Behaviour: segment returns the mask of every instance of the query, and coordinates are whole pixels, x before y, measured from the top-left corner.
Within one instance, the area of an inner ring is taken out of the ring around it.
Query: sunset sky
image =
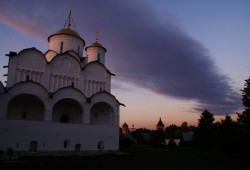
[[[26,48],[35,47],[44,53],[48,50],[48,36],[63,28],[70,10],[72,10],[73,25],[72,29],[76,30],[85,41],[87,46],[95,41],[95,29],[99,27],[99,42],[107,49],[106,58],[106,66],[111,72],[117,74],[112,79],[112,92],[120,102],[127,106],[120,109],[120,124],[126,122],[131,128],[132,124],[137,128],[144,127],[154,129],[160,117],[165,125],[175,124],[179,125],[185,121],[190,125],[197,125],[197,120],[201,112],[206,109],[216,115],[216,119],[220,120],[225,114],[232,114],[235,120],[235,113],[242,109],[240,88],[243,89],[244,82],[250,75],[250,0],[211,0],[207,1],[195,0],[73,0],[35,0],[0,0],[0,26],[1,34],[0,45],[0,55],[1,59],[0,66],[0,78],[3,83],[7,80],[2,75],[8,71],[1,67],[8,64],[8,58],[4,55],[12,51],[19,51]]]

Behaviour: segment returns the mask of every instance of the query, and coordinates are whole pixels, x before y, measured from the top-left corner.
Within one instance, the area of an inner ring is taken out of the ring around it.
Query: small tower
[[[158,124],[156,126],[156,130],[160,130],[164,131],[164,125],[162,121],[161,122],[161,118],[160,117]]]
[[[122,126],[122,132],[125,136],[126,135],[129,133],[129,129],[127,124],[125,122]]]
[[[99,30],[97,28],[96,33],[96,41],[89,46],[85,48],[87,55],[87,63],[94,61],[99,61],[101,63],[105,65],[105,54],[107,50],[98,42],[98,34]]]

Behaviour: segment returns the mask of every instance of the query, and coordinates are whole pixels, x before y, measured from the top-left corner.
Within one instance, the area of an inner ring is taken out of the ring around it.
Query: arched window
[[[61,118],[61,123],[69,123],[69,117],[66,115],[62,115]]]
[[[64,140],[64,148],[69,148],[70,146],[70,140]]]
[[[100,63],[100,53],[98,53],[98,60]]]
[[[63,51],[63,41],[61,41],[60,46],[60,53],[64,52]]]
[[[103,150],[104,148],[104,142],[103,141],[99,141],[98,144],[98,148],[99,150]]]
[[[38,144],[37,141],[31,141],[30,144],[29,151],[32,152],[37,152],[37,148]]]
[[[80,54],[80,46],[78,44],[78,54]]]
[[[81,144],[76,144],[75,146],[75,150],[76,152],[80,152],[81,150]]]

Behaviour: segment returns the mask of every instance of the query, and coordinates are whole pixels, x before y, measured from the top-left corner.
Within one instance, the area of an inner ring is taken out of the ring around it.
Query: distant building
[[[122,126],[122,134],[126,135],[129,134],[129,129],[127,123],[126,125],[126,121]]]
[[[175,145],[179,146],[180,144],[180,139],[173,139],[173,141],[175,144]],[[168,143],[172,140],[170,139],[165,139],[165,144],[168,145],[170,144]]]
[[[192,141],[193,137],[193,134],[195,133],[191,132],[184,132],[182,133],[183,141],[187,142]]]
[[[160,130],[164,131],[164,126],[165,126],[162,121],[160,117],[158,124],[156,126],[156,130]]]

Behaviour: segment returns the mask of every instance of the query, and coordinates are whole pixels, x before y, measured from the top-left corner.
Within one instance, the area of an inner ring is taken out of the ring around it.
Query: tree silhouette
[[[200,118],[199,120],[198,118],[198,126],[195,132],[194,136],[196,144],[201,147],[205,149],[211,150],[209,149],[213,148],[213,127],[214,115],[207,110],[204,110],[201,115]]]
[[[238,117],[238,119],[237,120],[240,125],[244,128],[248,130],[250,130],[250,78],[248,78],[245,82],[244,86],[245,86],[243,90],[241,90],[242,92],[242,102],[245,107],[245,110],[241,113],[237,113]]]
[[[212,127],[214,119],[214,115],[207,110],[204,110],[201,115],[200,118],[199,120],[198,118],[198,128],[201,129],[205,130],[206,129],[210,129]]]

